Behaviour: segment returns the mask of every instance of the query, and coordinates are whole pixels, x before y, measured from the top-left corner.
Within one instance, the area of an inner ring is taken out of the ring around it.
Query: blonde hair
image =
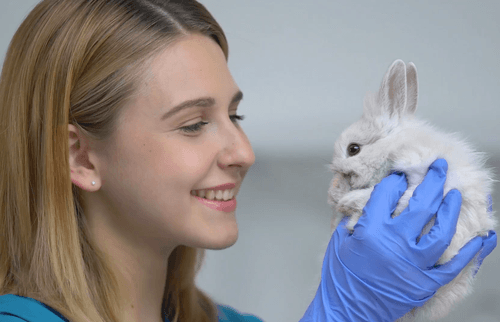
[[[103,141],[112,137],[121,107],[135,94],[145,74],[145,66],[155,55],[178,38],[191,33],[200,33],[215,40],[228,58],[227,40],[221,28],[204,6],[193,0],[43,0],[33,9],[17,30],[8,48],[0,80],[0,262],[0,294],[13,294],[33,298],[55,309],[72,322],[92,321],[97,322],[118,321],[120,304],[116,279],[104,254],[98,251],[89,234],[83,212],[81,195],[70,179],[68,123],[75,125],[81,133],[92,140]],[[169,257],[162,310],[171,322],[184,321],[217,322],[217,310],[214,302],[195,285],[195,277],[201,267],[205,253],[203,249],[178,246]]]

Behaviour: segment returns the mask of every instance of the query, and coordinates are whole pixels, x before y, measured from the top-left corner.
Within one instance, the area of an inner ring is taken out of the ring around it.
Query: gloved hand
[[[445,159],[438,159],[431,165],[427,174],[423,181],[415,190],[407,208],[397,217],[391,218],[399,199],[407,188],[406,178],[404,174],[391,174],[375,186],[352,235],[345,228],[346,219],[342,220],[333,234],[327,249],[323,264],[321,281],[314,298],[300,322],[379,321],[393,321],[402,316],[415,307],[422,306],[441,286],[450,282],[473,258],[483,248],[481,256],[486,257],[496,245],[497,238],[495,232],[491,231],[488,237],[476,237],[466,244],[452,260],[440,266],[435,266],[437,261],[449,244],[455,231],[461,204],[461,193],[457,190],[451,190],[443,200],[443,186],[446,179],[447,165]],[[436,214],[435,226],[416,243],[416,239],[425,225]]]

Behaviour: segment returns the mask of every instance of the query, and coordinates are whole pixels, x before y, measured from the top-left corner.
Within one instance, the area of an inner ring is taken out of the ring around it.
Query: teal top
[[[69,322],[61,314],[52,308],[32,298],[9,294],[0,296],[0,322]],[[259,318],[250,314],[245,314],[240,312],[229,306],[225,306],[217,304],[219,322],[264,322]],[[169,322],[167,318],[164,322]]]

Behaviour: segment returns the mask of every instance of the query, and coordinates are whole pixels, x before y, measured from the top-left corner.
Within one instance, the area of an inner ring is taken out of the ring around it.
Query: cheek
[[[196,182],[200,182],[216,161],[216,149],[207,142],[203,144],[185,145],[180,144],[163,151],[164,155],[158,156],[160,162],[157,163],[158,171],[167,171],[167,176],[184,180],[184,184],[192,185]]]

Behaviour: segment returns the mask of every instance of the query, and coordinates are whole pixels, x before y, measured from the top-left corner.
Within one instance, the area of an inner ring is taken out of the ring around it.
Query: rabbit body
[[[486,155],[476,151],[465,141],[456,134],[443,133],[425,121],[415,118],[418,90],[416,67],[410,62],[407,67],[402,60],[396,60],[391,66],[385,76],[378,93],[366,95],[362,118],[350,126],[340,135],[334,146],[334,154],[330,169],[334,174],[328,193],[328,201],[334,213],[332,221],[332,232],[344,216],[351,216],[346,227],[352,230],[362,214],[362,210],[369,199],[374,186],[393,171],[400,171],[405,173],[408,185],[407,189],[400,199],[392,216],[397,216],[407,207],[414,190],[423,180],[428,171],[429,166],[438,158],[444,158],[448,164],[447,178],[444,187],[444,196],[452,189],[458,189],[462,196],[462,203],[455,234],[449,246],[440,258],[437,264],[442,264],[452,259],[465,244],[477,235],[485,235],[497,225],[492,212],[488,212],[488,202],[487,195],[492,192],[492,187],[494,182],[492,170],[484,168]],[[440,288],[432,298],[420,308],[416,308],[397,321],[429,321],[444,317],[455,304],[471,292],[474,270],[474,261],[470,262],[454,280]],[[428,233],[434,222],[434,218],[424,227],[422,234]]]

